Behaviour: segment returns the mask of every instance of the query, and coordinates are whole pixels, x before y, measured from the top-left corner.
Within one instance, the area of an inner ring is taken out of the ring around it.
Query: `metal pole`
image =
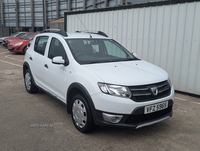
[[[124,0],[120,0],[120,5],[124,5]]]
[[[124,0],[120,0],[120,5],[124,5]]]
[[[46,0],[43,0],[43,28],[46,29],[47,29],[47,13],[46,4]]]
[[[4,14],[3,9],[4,11],[3,6],[3,1],[1,0],[1,12],[2,26],[2,35],[4,38]]]
[[[105,8],[109,7],[108,6],[108,0],[105,0]]]
[[[96,7],[96,0],[93,0],[93,9],[97,8]]]
[[[83,0],[83,10],[86,10],[86,2],[87,4],[86,0]]]
[[[72,11],[71,10],[71,0],[68,0],[68,12]]]
[[[57,10],[56,11],[57,15],[57,19],[61,18],[60,17],[59,10],[60,10],[59,5],[59,0],[56,0],[56,6]]]
[[[18,4],[17,0],[15,0],[15,7],[16,21],[16,29],[18,33],[19,31],[19,22],[18,9]]]
[[[34,31],[34,25],[35,27],[34,20],[34,0],[31,0],[31,28],[33,33]]]

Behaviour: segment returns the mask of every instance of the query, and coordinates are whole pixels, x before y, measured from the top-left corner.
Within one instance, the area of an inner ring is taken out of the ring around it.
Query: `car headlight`
[[[24,42],[20,42],[14,45],[15,46],[19,46]]]
[[[168,78],[168,82],[171,88],[172,84],[170,78]]]
[[[131,93],[128,87],[124,86],[114,85],[112,84],[98,83],[98,85],[101,91],[104,93],[116,96],[129,98],[131,97]]]

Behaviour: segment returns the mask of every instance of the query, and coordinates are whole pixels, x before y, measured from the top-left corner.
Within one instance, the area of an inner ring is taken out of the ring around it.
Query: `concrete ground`
[[[24,150],[36,151],[41,150],[90,150],[111,151],[134,150],[163,151],[167,150],[178,151],[196,151],[200,150],[200,98],[198,98],[176,93],[175,95],[174,112],[173,117],[169,119],[151,126],[135,130],[131,128],[115,128],[99,127],[93,132],[89,134],[83,134],[77,131],[72,123],[71,116],[67,114],[66,107],[56,99],[41,91],[36,94],[28,94],[24,87],[22,72],[22,67],[24,55],[21,54],[11,53],[1,45],[0,48],[0,150],[4,151],[15,150],[23,151]]]

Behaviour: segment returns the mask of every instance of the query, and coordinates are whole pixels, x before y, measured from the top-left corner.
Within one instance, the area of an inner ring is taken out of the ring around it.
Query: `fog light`
[[[106,122],[113,123],[119,123],[123,116],[124,115],[115,115],[104,113],[102,113],[103,117],[103,118]]]

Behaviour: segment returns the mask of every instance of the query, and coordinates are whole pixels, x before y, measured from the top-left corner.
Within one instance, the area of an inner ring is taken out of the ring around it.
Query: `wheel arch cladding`
[[[30,70],[29,64],[26,62],[24,62],[23,65],[23,76],[25,76],[25,72],[28,68]]]
[[[23,77],[25,77],[25,73],[27,69],[29,69],[33,80],[33,84],[38,87],[37,84],[36,84],[31,71],[29,64],[26,62],[24,62],[23,65]]]
[[[94,117],[94,114],[93,113],[95,108],[92,100],[90,96],[90,95],[85,87],[79,83],[72,83],[69,87],[67,93],[67,110],[68,114],[71,114],[71,109],[72,99],[75,94],[81,94],[86,100],[90,108],[93,115]]]

